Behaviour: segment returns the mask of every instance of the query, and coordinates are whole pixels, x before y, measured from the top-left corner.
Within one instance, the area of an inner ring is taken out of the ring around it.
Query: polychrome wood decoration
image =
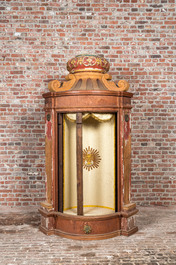
[[[105,239],[120,235],[130,236],[139,229],[135,226],[134,216],[138,211],[135,203],[130,202],[131,174],[131,103],[132,93],[127,92],[129,85],[127,81],[121,80],[116,84],[111,80],[112,78],[108,73],[110,65],[108,61],[101,57],[93,55],[80,55],[68,61],[67,66],[69,73],[66,77],[66,81],[62,82],[55,80],[51,81],[48,85],[50,92],[43,95],[45,99],[45,116],[46,124],[45,143],[46,165],[46,201],[41,203],[40,211],[41,217],[41,221],[40,230],[49,235],[54,234],[69,238],[82,240]]]

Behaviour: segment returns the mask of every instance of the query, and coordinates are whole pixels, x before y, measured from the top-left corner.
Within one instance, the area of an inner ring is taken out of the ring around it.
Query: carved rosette
[[[110,65],[108,61],[104,58],[99,57],[94,55],[80,55],[73,58],[67,62],[67,70],[71,73],[75,73],[85,71],[89,71],[96,72],[105,73],[109,71]]]
[[[120,80],[117,85],[110,79],[112,79],[111,75],[107,74],[109,70],[110,66],[109,62],[104,58],[98,56],[92,55],[80,55],[68,61],[67,66],[67,70],[71,73],[64,78],[68,81],[61,82],[57,80],[52,80],[54,81],[49,82],[48,87],[51,92],[55,92],[71,90],[79,91],[84,90],[96,90],[96,91],[100,90],[123,91],[127,91],[129,87],[129,83],[124,80]]]

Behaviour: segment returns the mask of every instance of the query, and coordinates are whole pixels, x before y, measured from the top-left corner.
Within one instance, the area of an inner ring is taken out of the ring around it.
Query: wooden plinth
[[[39,209],[42,219],[40,229],[44,234],[50,235],[55,234],[64,237],[72,239],[83,240],[95,240],[106,239],[122,235],[129,236],[133,234],[138,231],[138,227],[134,226],[127,228],[121,226],[122,219],[126,219],[134,214],[138,211],[136,209],[127,216],[129,217],[123,217],[121,213],[117,213],[99,216],[75,216],[58,212],[53,212],[55,211],[48,212],[42,209]]]

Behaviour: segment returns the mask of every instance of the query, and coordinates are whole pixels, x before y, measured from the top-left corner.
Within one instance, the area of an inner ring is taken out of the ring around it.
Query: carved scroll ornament
[[[51,92],[67,91],[67,90],[71,89],[71,88],[74,84],[76,81],[75,75],[71,74],[68,75],[64,78],[68,81],[64,82],[61,82],[57,80],[52,80],[54,81],[49,82],[48,87]]]
[[[124,80],[120,80],[118,83],[118,87],[113,81],[107,81],[112,79],[111,75],[107,74],[105,74],[102,76],[102,80],[104,84],[108,89],[108,90],[119,91],[127,91],[129,88],[129,84],[128,82]]]
[[[113,81],[109,81],[113,78],[107,72],[109,69],[109,62],[105,59],[97,56],[89,55],[81,55],[74,58],[67,62],[67,70],[71,73],[65,77],[66,81],[62,82],[55,80],[51,81],[48,85],[49,90],[52,92],[66,91],[72,89],[77,90],[102,90],[123,91],[127,91],[129,87],[128,82],[124,80],[120,80],[117,85]],[[81,84],[76,89],[75,88],[76,84]]]

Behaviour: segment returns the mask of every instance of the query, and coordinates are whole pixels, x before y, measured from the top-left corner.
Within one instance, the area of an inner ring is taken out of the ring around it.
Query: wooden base
[[[62,231],[54,229],[52,230],[48,230],[45,228],[41,226],[39,226],[40,231],[47,235],[53,235],[53,234],[66,238],[77,240],[101,240],[111,238],[122,235],[125,236],[130,236],[137,232],[138,231],[138,227],[135,227],[129,231],[125,231],[119,230],[109,233],[105,234],[89,235],[80,235],[65,233]]]
[[[42,218],[40,228],[41,231],[46,234],[49,235],[55,234],[67,238],[81,240],[98,240],[111,238],[117,236],[123,235],[125,236],[129,236],[133,234],[139,230],[134,224],[134,220],[133,215],[139,210],[132,210],[127,217],[127,212],[124,218],[123,213],[116,212],[118,213],[99,216],[76,216],[68,214],[52,211],[48,212],[47,210],[39,209]]]
[[[109,233],[104,234],[88,235],[87,234],[83,235],[71,234],[55,229],[51,230],[47,230],[47,229],[41,226],[39,228],[41,232],[42,232],[47,235],[53,235],[53,234],[66,238],[77,240],[101,240],[110,238],[114,237],[119,236],[121,235],[121,231],[119,230]]]
[[[130,236],[137,232],[138,231],[138,227],[136,226],[133,227],[133,228],[127,231],[123,230],[121,230],[121,235],[126,236]]]

